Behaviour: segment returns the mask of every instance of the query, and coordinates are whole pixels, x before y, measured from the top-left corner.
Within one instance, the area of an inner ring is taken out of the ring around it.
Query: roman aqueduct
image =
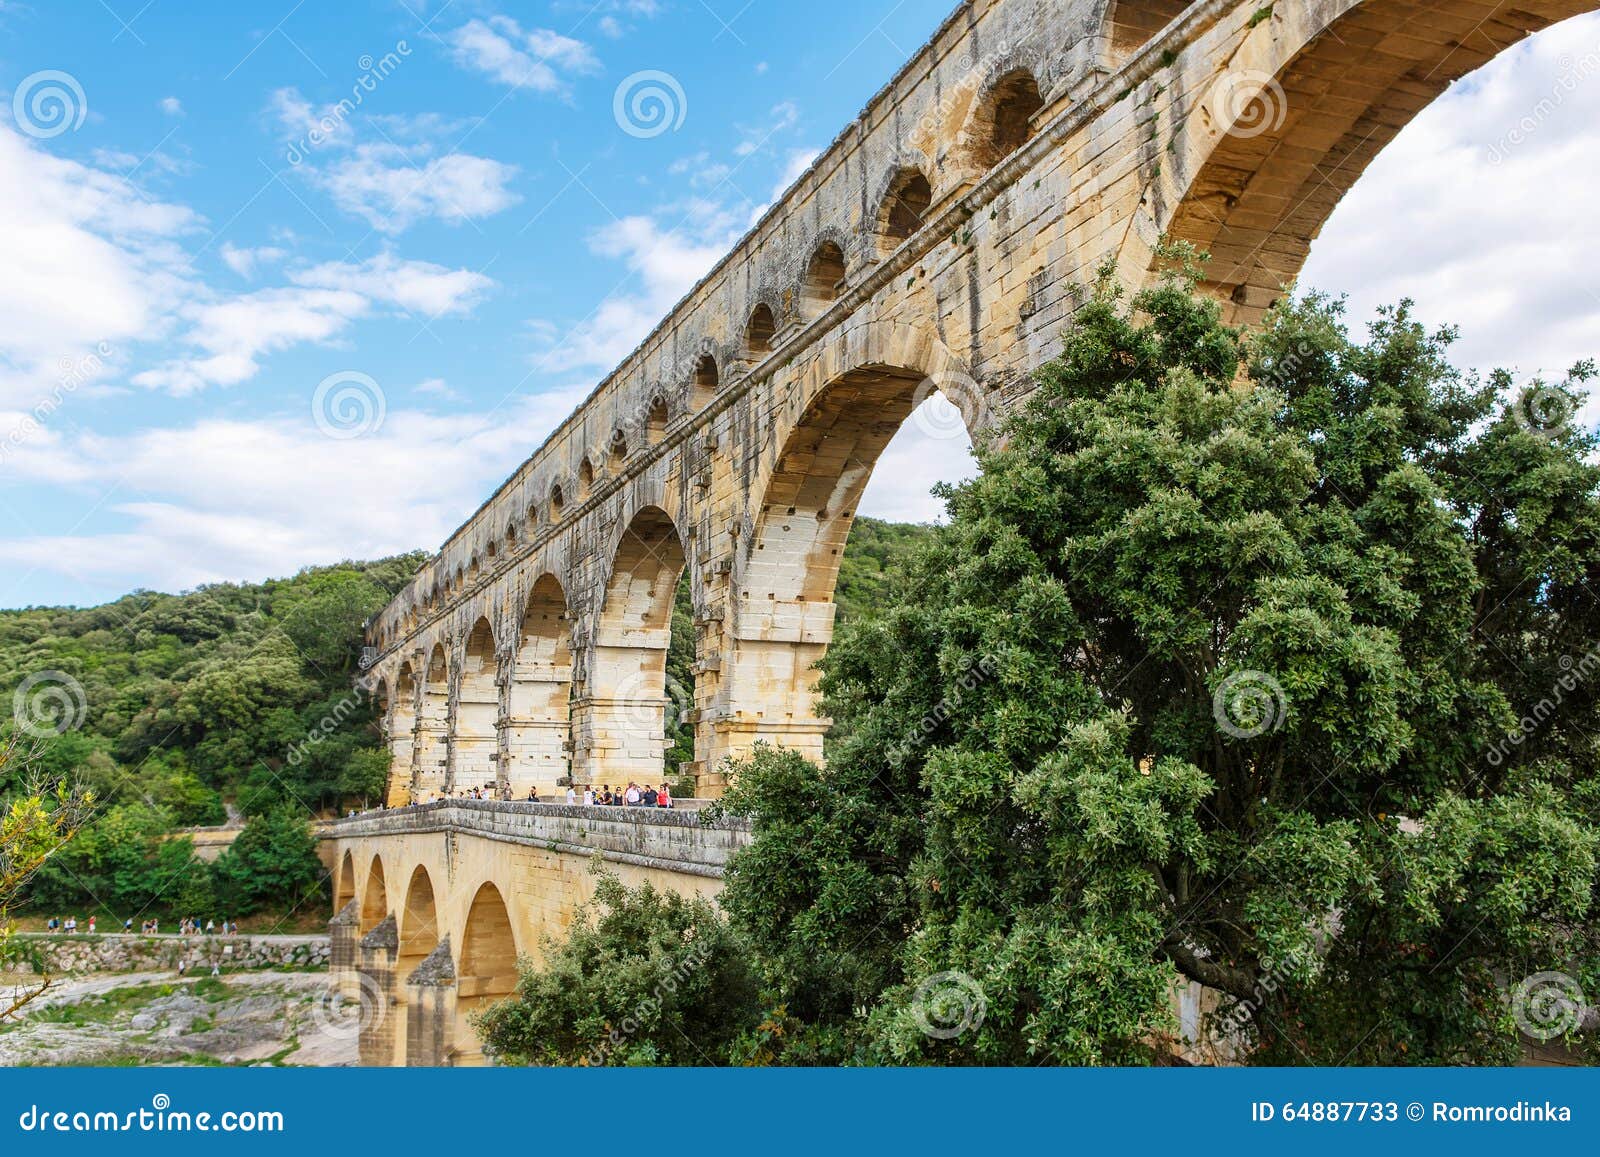
[[[598,850],[627,877],[711,891],[742,830],[700,828],[690,813],[597,821],[563,805],[416,803],[476,785],[517,800],[578,785],[662,779],[666,711],[679,708],[693,725],[699,795],[724,788],[725,762],[763,741],[819,756],[828,723],[813,706],[814,664],[830,643],[839,557],[877,457],[917,405],[938,391],[974,430],[1019,402],[1103,262],[1131,287],[1156,275],[1160,239],[1187,240],[1211,254],[1207,285],[1239,323],[1255,321],[1296,275],[1333,207],[1398,130],[1451,83],[1532,32],[1596,5],[1576,0],[973,0],[963,3],[755,227],[440,550],[370,626],[369,684],[380,698],[393,759],[388,812],[342,823],[327,840],[341,909],[334,928],[344,983],[369,986],[402,1011],[363,1039],[364,1056],[381,1063],[466,1063],[478,1058],[462,1011],[511,990],[514,958],[563,926],[591,886],[587,858]],[[696,661],[693,703],[673,704],[665,676],[673,594],[686,568],[693,596]]]

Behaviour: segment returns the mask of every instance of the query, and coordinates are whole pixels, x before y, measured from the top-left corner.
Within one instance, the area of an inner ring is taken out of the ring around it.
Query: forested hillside
[[[138,591],[110,604],[88,609],[34,609],[0,612],[0,686],[15,687],[43,672],[60,672],[77,682],[62,693],[80,702],[81,724],[40,744],[35,767],[48,772],[81,774],[102,799],[137,800],[165,809],[177,825],[217,823],[224,818],[224,800],[253,815],[285,801],[312,810],[333,805],[346,796],[376,795],[383,771],[380,762],[359,756],[376,749],[370,705],[363,703],[333,736],[309,749],[298,746],[350,694],[360,655],[361,624],[407,582],[426,556],[417,553],[380,561],[309,569],[290,579],[253,584],[217,584],[179,596]]]
[[[375,726],[375,706],[352,689],[360,658],[362,624],[404,586],[428,556],[418,552],[384,560],[308,569],[291,578],[254,584],[216,584],[180,596],[140,591],[101,607],[0,611],[0,688],[23,688],[24,710],[0,717],[0,743],[10,738],[41,704],[69,712],[72,725],[60,734],[17,735],[32,758],[0,766],[0,803],[22,790],[24,776],[75,776],[96,794],[96,820],[34,883],[34,904],[67,907],[79,896],[97,896],[108,913],[144,909],[153,893],[164,896],[156,911],[202,910],[211,896],[240,914],[309,887],[307,849],[295,834],[293,819],[381,800],[389,762]],[[926,528],[861,519],[843,557],[839,586],[840,622],[858,619],[872,606],[887,568],[927,533]],[[163,838],[175,828],[223,823],[230,816],[253,817],[253,837],[212,869],[188,869],[188,841]],[[693,629],[686,582],[680,592],[669,665],[675,709],[693,703]],[[692,735],[672,712],[675,746],[668,767],[692,754]]]

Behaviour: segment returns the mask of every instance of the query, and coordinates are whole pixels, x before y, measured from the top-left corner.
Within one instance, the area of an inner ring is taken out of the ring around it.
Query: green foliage
[[[0,773],[14,779],[22,778],[25,786],[0,811],[0,964],[26,963],[36,967],[39,962],[35,954],[16,950],[9,913],[11,905],[30,878],[78,832],[87,821],[94,804],[93,794],[64,780],[51,781],[32,770],[30,753],[13,742],[0,747]],[[5,1021],[40,994],[42,986],[19,988],[0,999],[0,1021]]]
[[[316,842],[305,814],[290,805],[253,817],[231,846],[217,859],[212,872],[217,892],[227,910],[245,916],[266,908],[295,910],[320,891],[325,871],[316,853]]]
[[[724,903],[796,1036],[839,1060],[952,1063],[1123,1063],[1160,1060],[1175,1029],[1170,981],[1179,975],[1219,992],[1246,1060],[1268,1063],[1509,1063],[1519,1050],[1505,989],[1530,972],[1566,972],[1587,992],[1600,991],[1595,673],[1600,606],[1585,587],[1600,574],[1600,521],[1593,437],[1574,428],[1530,429],[1503,373],[1480,381],[1449,366],[1450,331],[1427,332],[1404,306],[1384,312],[1363,343],[1348,337],[1340,303],[1315,295],[1285,302],[1246,340],[1180,277],[1125,302],[1106,279],[1084,305],[1030,402],[980,454],[981,477],[944,491],[952,521],[913,555],[887,612],[841,633],[824,665],[824,710],[839,722],[825,771],[765,750],[742,765],[725,807],[754,817],[758,838],[731,866]],[[954,975],[972,1022],[949,1034],[925,1031]],[[1574,400],[1593,368],[1580,364],[1560,385],[1532,385]]]
[[[574,923],[566,940],[546,939],[539,967],[524,960],[516,995],[479,1013],[474,1021],[488,1051],[506,1063],[552,1065],[693,1065],[722,1063],[734,1041],[760,1021],[757,993],[745,952],[711,900],[655,891],[650,885],[628,890],[614,876],[603,874],[591,903]]]
[[[42,874],[25,898],[33,907],[77,908],[94,903],[109,912],[166,911],[182,894],[185,909],[201,910],[217,882],[206,872],[179,871],[181,841],[157,847],[170,828],[224,823],[229,802],[249,816],[293,806],[303,814],[381,798],[387,761],[377,730],[375,705],[352,691],[365,623],[414,572],[425,556],[414,554],[377,562],[308,569],[292,579],[253,584],[218,584],[179,597],[141,591],[106,606],[85,609],[45,608],[0,612],[0,685],[14,686],[38,671],[64,671],[82,686],[86,711],[81,727],[41,741],[31,763],[39,775],[82,783],[104,802],[106,829]],[[13,772],[0,765],[0,802],[18,798],[24,787]]]

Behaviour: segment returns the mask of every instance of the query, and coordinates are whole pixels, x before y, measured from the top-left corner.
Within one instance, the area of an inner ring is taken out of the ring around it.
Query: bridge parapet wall
[[[369,814],[339,822],[323,838],[332,840],[451,833],[507,842],[575,855],[601,853],[607,861],[719,879],[730,857],[750,840],[749,822],[730,818],[708,823],[696,812],[686,810],[555,805],[531,803],[454,800]]]

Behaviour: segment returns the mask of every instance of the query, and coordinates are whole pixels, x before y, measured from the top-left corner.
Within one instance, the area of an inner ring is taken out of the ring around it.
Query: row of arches
[[[439,890],[426,865],[417,864],[403,880],[388,881],[382,856],[374,855],[368,863],[357,911],[354,933],[359,942],[391,918],[395,924],[392,944],[368,950],[369,957],[378,956],[389,946],[391,961],[360,961],[368,973],[380,972],[373,982],[386,991],[387,1003],[381,1011],[363,1016],[366,1020],[384,1019],[383,1032],[371,1034],[386,1057],[362,1056],[363,1063],[482,1065],[483,1055],[470,1024],[472,1013],[515,992],[519,943],[504,895],[494,882],[483,882],[473,893],[458,926],[451,929],[445,907],[449,897]],[[410,982],[424,962],[442,950],[450,955],[447,974],[452,980],[448,1030],[442,1035],[451,1043],[445,1055],[419,1056],[415,1017],[407,1015],[420,996]],[[353,853],[347,850],[340,861],[335,882],[335,907],[339,912],[356,899],[357,867]]]
[[[745,367],[757,365],[771,353],[782,329],[792,322],[806,323],[821,315],[839,299],[858,270],[886,257],[923,227],[939,194],[950,195],[1024,145],[1034,132],[1045,102],[1037,79],[1030,67],[1017,65],[992,80],[976,100],[960,139],[963,162],[942,189],[936,190],[934,164],[919,160],[899,166],[883,181],[875,213],[865,224],[866,236],[853,246],[850,233],[829,226],[822,229],[797,272],[792,316],[784,317],[778,296],[754,304],[733,346],[703,349],[694,355],[681,387],[651,394],[635,427],[642,445],[631,443],[623,424],[616,427],[602,449],[583,451],[571,477],[550,482],[542,502],[531,504],[524,518],[512,520],[484,551],[438,578],[400,622],[382,629],[376,642],[385,648],[472,586],[503,555],[540,526],[560,522],[573,504],[586,500],[602,480],[626,472],[631,451],[659,444],[675,417],[671,398],[681,398],[680,415],[689,417],[708,407],[731,377],[730,359]]]
[[[387,723],[392,757],[390,802],[419,802],[452,785],[510,790],[520,796],[536,786],[549,790],[569,772],[569,722],[572,672],[570,627],[565,595],[558,580],[547,574],[538,579],[527,601],[508,672],[500,670],[506,661],[496,641],[494,628],[485,617],[476,621],[465,642],[454,682],[450,654],[441,642],[429,651],[420,681],[410,660],[401,663],[392,683],[381,681],[376,692]]]
[[[675,597],[688,568],[686,529],[661,506],[647,505],[626,516],[601,565],[575,570],[598,585],[573,603],[555,574],[543,574],[524,598],[518,622],[479,616],[450,649],[435,641],[416,671],[412,659],[400,664],[388,713],[393,754],[390,804],[430,801],[445,792],[485,788],[494,797],[560,796],[567,783],[603,785],[676,779],[681,769],[665,765],[681,722],[694,724],[694,762],[701,773],[720,774],[722,756],[740,754],[761,739],[819,755],[827,724],[815,707],[816,665],[832,636],[833,597],[845,545],[879,456],[918,405],[938,391],[971,428],[982,421],[985,403],[971,377],[926,363],[914,366],[870,360],[807,390],[813,396],[771,454],[749,512],[751,532],[739,536],[731,566],[700,571],[695,588],[700,605],[723,608],[697,628],[693,644],[697,674],[693,694],[667,679]],[[888,331],[876,340],[884,350],[919,346],[911,332]],[[720,778],[698,784],[715,792]]]

